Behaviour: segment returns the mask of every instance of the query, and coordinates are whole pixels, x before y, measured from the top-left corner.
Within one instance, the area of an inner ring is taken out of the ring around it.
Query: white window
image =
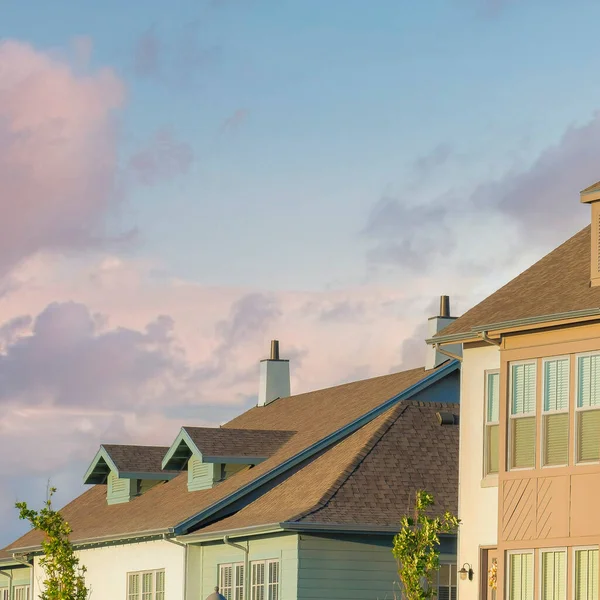
[[[512,469],[535,468],[536,415],[536,362],[518,363],[511,365],[510,406],[510,465]]]
[[[578,363],[577,399],[576,412],[576,456],[577,462],[595,462],[600,460],[600,354],[578,356]]]
[[[508,600],[533,600],[533,551],[518,553],[509,553],[508,576]]]
[[[219,592],[228,600],[244,600],[244,563],[220,564],[219,567]]]
[[[566,550],[549,550],[541,552],[541,600],[566,600]]]
[[[436,600],[456,600],[457,596],[457,568],[455,564],[441,564],[437,573],[437,583],[434,577],[434,585],[437,591]]]
[[[154,571],[148,571],[127,573],[127,600],[165,600],[165,570],[156,570]]]
[[[484,448],[485,462],[484,475],[493,474],[497,474],[499,469],[499,404],[500,400],[499,391],[499,385],[500,377],[499,372],[489,372],[486,374],[485,429],[485,450]]]
[[[575,589],[574,600],[598,600],[598,579],[599,575],[598,570],[598,548],[587,548],[583,549],[575,549]]]
[[[0,590],[0,600],[10,600],[9,597],[9,589],[7,588],[3,588],[1,589]]]
[[[13,588],[13,594],[14,600],[29,600],[30,596],[30,585],[23,585],[21,586],[17,586]]]
[[[543,464],[549,466],[567,465],[569,448],[569,375],[570,363],[569,358],[560,358],[544,360],[543,393],[543,443],[542,456]]]
[[[252,574],[251,583],[251,600],[279,600],[280,596],[280,564],[278,560],[267,560],[265,561],[256,561],[251,563],[251,570]]]

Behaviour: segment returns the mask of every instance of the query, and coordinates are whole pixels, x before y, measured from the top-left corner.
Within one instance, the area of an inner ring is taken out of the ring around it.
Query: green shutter
[[[564,413],[557,413],[544,416],[544,465],[564,465],[568,464],[569,438],[569,412]]]
[[[512,468],[533,468],[535,464],[536,417],[524,417],[520,418],[512,419]]]
[[[486,427],[487,437],[487,473],[491,474],[498,473],[499,467],[499,425],[489,425]]]
[[[569,406],[569,359],[559,359],[544,362],[544,411],[567,410]]]
[[[535,397],[536,393],[535,378],[535,363],[527,363],[529,364],[512,365],[512,393],[511,412],[513,415],[522,414],[526,414],[535,412]]]
[[[542,567],[541,582],[542,586],[541,593],[541,600],[566,600],[566,552],[562,551],[554,552],[542,552]]]
[[[533,600],[533,558],[531,554],[511,554],[509,566],[509,600]]]
[[[578,550],[575,554],[575,600],[598,600],[598,549],[593,550]]]
[[[583,407],[600,406],[600,355],[587,356],[579,357],[578,362],[578,407]]]
[[[499,420],[499,374],[497,373],[488,374],[487,403],[487,423],[497,423]]]
[[[585,461],[596,461],[600,460],[600,410],[577,411],[578,431],[577,436],[578,458],[578,462]]]

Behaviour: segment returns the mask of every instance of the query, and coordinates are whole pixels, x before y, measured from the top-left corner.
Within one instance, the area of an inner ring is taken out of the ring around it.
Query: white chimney
[[[283,360],[279,358],[279,344],[278,340],[271,340],[271,354],[269,359],[262,360],[260,363],[260,379],[258,401],[258,406],[263,406],[268,404],[278,398],[286,397],[290,395],[290,377],[289,360]]]
[[[428,338],[430,338],[454,321],[457,317],[450,317],[450,304],[448,296],[440,296],[440,304],[439,315],[428,319]],[[427,344],[425,370],[434,369],[444,362],[450,360],[450,357],[442,353],[433,345]],[[444,349],[455,355],[462,356],[462,344],[454,344],[452,345],[444,345]]]

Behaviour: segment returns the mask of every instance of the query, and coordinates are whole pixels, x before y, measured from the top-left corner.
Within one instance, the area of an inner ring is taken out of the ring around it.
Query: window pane
[[[564,410],[568,409],[569,403],[569,358],[544,362],[544,411]]]
[[[575,552],[575,600],[598,600],[598,549],[594,550],[580,550]]]
[[[220,565],[220,593],[228,600],[232,600],[232,565]]]
[[[499,421],[499,373],[494,373],[492,374],[488,374],[487,403],[487,422],[495,423]]]
[[[568,464],[569,437],[569,413],[562,413],[550,414],[544,416],[544,464],[549,465],[564,465]]]
[[[546,552],[542,553],[542,565],[541,596],[542,600],[565,600],[566,596],[566,586],[565,582],[566,570],[566,552],[560,551],[556,552]]]
[[[489,425],[486,427],[487,439],[487,473],[491,474],[498,473],[499,465],[499,425]]]
[[[533,600],[533,559],[531,554],[511,554],[509,566],[509,600]]]
[[[578,362],[578,407],[583,407],[600,406],[600,355],[579,357]]]
[[[237,565],[235,571],[235,592],[234,596],[235,600],[243,600],[244,596],[244,565]]]
[[[520,365],[513,365],[512,370],[512,393],[511,414],[515,415],[531,413],[535,412],[535,363]]]
[[[165,575],[164,571],[157,571],[155,575],[155,587],[156,593],[155,600],[164,600],[165,594]]]
[[[252,600],[264,600],[265,592],[265,562],[252,563]]]
[[[536,421],[535,417],[528,417],[524,418],[517,418],[512,420],[512,468],[533,468],[535,465],[535,455]]]
[[[278,561],[272,561],[268,563],[268,600],[279,600],[279,588],[280,566]]]
[[[139,600],[140,596],[140,582],[139,584],[140,576],[138,573],[128,575],[128,600]]]
[[[578,461],[596,461],[600,460],[600,410],[577,411],[577,425],[578,429],[577,436]]]

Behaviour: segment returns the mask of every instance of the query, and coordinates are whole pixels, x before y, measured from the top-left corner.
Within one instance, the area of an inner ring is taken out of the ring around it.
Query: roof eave
[[[446,364],[439,368],[362,416],[315,443],[227,496],[207,507],[198,513],[175,526],[174,530],[176,535],[184,534],[203,520],[283,473],[310,457],[357,430],[384,412],[389,408],[402,400],[406,400],[459,368],[461,364],[456,360],[451,360]]]

